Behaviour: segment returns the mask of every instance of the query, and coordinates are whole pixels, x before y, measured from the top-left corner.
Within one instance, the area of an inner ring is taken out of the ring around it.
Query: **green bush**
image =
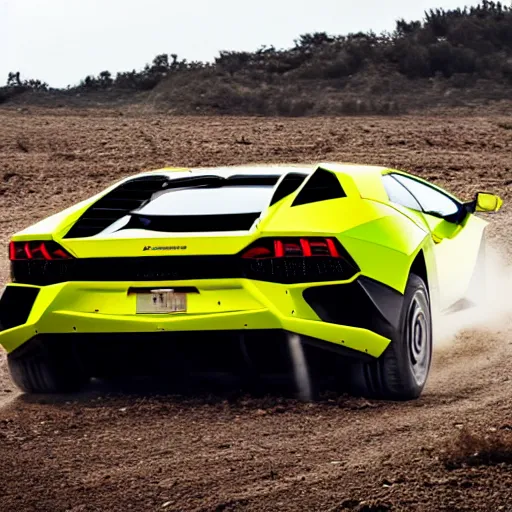
[[[188,62],[174,54],[160,54],[142,69],[118,73],[114,76],[107,70],[96,76],[87,76],[69,92],[108,91],[126,91],[130,93],[149,91],[161,98],[166,98],[175,105],[184,100],[187,109],[212,110],[217,112],[276,113],[283,115],[302,115],[324,109],[321,99],[328,91],[365,93],[378,97],[414,88],[414,81],[439,85],[441,79],[446,81],[445,86],[465,89],[477,84],[479,79],[489,80],[506,89],[512,82],[512,9],[499,2],[483,0],[478,6],[461,9],[430,9],[421,21],[397,20],[394,32],[377,35],[373,32],[344,35],[332,35],[322,32],[300,35],[291,48],[285,49],[263,46],[254,52],[238,51],[221,51],[213,63]],[[7,87],[1,89],[1,102],[23,92],[48,90],[48,85],[38,80],[22,80],[18,73],[9,73]],[[336,107],[347,113],[373,112],[380,109],[394,111],[382,98],[373,106],[368,97],[362,102],[345,98],[346,104]],[[379,82],[388,79],[387,85]]]

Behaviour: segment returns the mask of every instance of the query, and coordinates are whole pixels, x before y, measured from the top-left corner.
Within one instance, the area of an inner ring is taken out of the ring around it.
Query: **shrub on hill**
[[[448,10],[430,9],[422,21],[398,20],[392,33],[359,33],[337,36],[321,32],[300,35],[293,47],[286,49],[264,46],[253,52],[221,51],[213,63],[188,62],[174,54],[159,54],[144,69],[118,73],[114,76],[108,71],[84,78],[79,85],[67,89],[69,93],[116,92],[146,93],[175,110],[189,112],[209,110],[222,113],[254,113],[284,115],[301,115],[320,112],[333,105],[332,98],[343,93],[344,108],[336,101],[335,107],[342,110],[369,111],[372,101],[382,109],[382,102],[410,90],[424,95],[443,82],[446,88],[473,89],[484,81],[486,85],[480,89],[495,91],[497,95],[509,94],[512,83],[512,9],[499,2],[484,0],[475,7]],[[10,73],[7,88],[0,89],[0,100],[27,90],[35,91],[48,90],[48,85],[36,80],[21,81],[18,73]],[[396,108],[385,107],[392,112]]]

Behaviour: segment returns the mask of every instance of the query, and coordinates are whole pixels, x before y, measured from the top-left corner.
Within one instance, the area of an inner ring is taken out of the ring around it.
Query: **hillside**
[[[417,108],[476,105],[512,97],[512,7],[485,0],[476,7],[451,10],[431,9],[421,21],[398,20],[392,33],[376,34],[372,32],[335,36],[324,33],[302,34],[288,50],[264,46],[254,52],[221,51],[213,63],[188,62],[173,54],[160,54],[142,70],[119,73],[115,76],[106,70],[97,76],[88,76],[77,85],[64,90],[55,89],[36,79],[25,80],[16,72],[9,74],[7,87],[0,88],[0,103],[77,106],[142,104],[147,108],[178,114],[242,114],[295,116],[326,114],[394,114]]]

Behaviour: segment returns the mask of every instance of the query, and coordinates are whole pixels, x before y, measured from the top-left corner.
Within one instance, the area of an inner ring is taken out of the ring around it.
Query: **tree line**
[[[447,10],[430,9],[421,21],[398,20],[393,31],[377,34],[373,32],[344,35],[330,35],[324,32],[301,35],[290,49],[277,49],[272,46],[264,46],[253,52],[221,51],[213,63],[189,62],[173,54],[160,54],[142,69],[113,74],[107,71],[85,77],[78,85],[67,87],[72,91],[93,91],[110,90],[149,91],[170,77],[186,73],[208,72],[231,79],[241,78],[258,82],[274,83],[281,80],[305,81],[318,80],[331,82],[342,81],[371,66],[385,73],[398,73],[409,79],[422,79],[434,77],[450,78],[460,74],[512,84],[512,8],[499,2],[483,0],[478,6]],[[8,75],[7,89],[14,91],[48,91],[49,85],[37,79],[22,80],[18,71]]]

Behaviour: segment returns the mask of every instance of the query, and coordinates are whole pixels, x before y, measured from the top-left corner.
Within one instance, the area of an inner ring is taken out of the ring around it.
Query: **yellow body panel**
[[[434,242],[433,252],[435,263],[435,272],[433,268],[432,275],[437,279],[439,288],[442,286],[442,292],[439,296],[439,307],[444,310],[462,298],[468,290],[476,266],[483,234],[487,223],[476,216],[469,215],[463,223],[458,226],[436,217],[425,215],[431,229],[431,235]]]
[[[55,333],[87,333],[185,331],[283,329],[295,333],[314,337],[360,351],[379,358],[391,340],[364,329],[323,323],[302,298],[302,290],[316,284],[286,285],[259,282],[243,279],[223,279],[219,280],[164,282],[112,282],[96,283],[72,282],[42,287],[27,322],[22,326],[3,331],[0,336],[0,342],[9,353],[38,334]],[[145,315],[136,313],[136,296],[128,291],[132,287],[170,287],[185,286],[196,287],[200,293],[188,295],[188,313]]]

